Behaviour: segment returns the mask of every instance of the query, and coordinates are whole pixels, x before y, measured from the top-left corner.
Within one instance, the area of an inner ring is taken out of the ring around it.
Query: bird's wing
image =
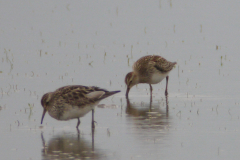
[[[165,59],[165,58],[158,56],[154,56],[151,61],[150,63],[152,63],[152,64],[155,68],[161,72],[167,72],[171,70],[172,70],[172,69],[176,63],[177,62],[170,62]]]
[[[86,95],[87,98],[92,99],[99,99],[106,93],[103,91],[94,91],[92,92],[91,92],[87,94]]]
[[[59,93],[61,98],[67,103],[71,105],[77,106],[81,106],[93,103],[97,101],[99,97],[103,94],[105,90],[102,90],[97,87],[91,87],[78,85],[74,85],[72,86],[66,86],[58,89],[56,92]]]
[[[67,103],[71,105],[79,106],[83,106],[85,105],[94,103],[114,94],[119,92],[120,91],[116,91],[110,92],[104,89],[98,88],[100,87],[90,86],[91,87],[78,85],[74,85],[72,86],[67,86],[60,88],[55,92],[57,92],[61,93],[61,98]]]

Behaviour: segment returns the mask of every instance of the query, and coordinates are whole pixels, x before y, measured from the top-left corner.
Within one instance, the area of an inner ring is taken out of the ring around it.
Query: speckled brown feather
[[[74,85],[70,85],[72,86],[65,86],[60,88],[53,92],[46,93],[42,98],[41,103],[43,107],[45,106],[47,111],[51,112],[54,118],[59,119],[64,113],[66,111],[72,108],[67,106],[76,106],[80,108],[87,107],[87,106],[95,104],[95,103],[116,93],[121,92],[119,91],[110,91],[110,92],[104,89],[102,89],[98,87],[93,86],[87,87],[89,86]],[[101,96],[102,97],[91,98],[87,97],[87,93],[88,94],[96,91],[102,91],[106,93]]]
[[[117,93],[116,91],[110,92],[104,89],[98,88],[100,87],[90,86],[92,87],[77,85],[73,85],[71,86],[65,86],[58,89],[54,92],[53,93],[53,94],[50,101],[49,102],[50,105],[58,106],[64,103],[68,103],[67,104],[81,107],[85,106],[87,104],[94,103],[114,94]],[[97,99],[90,99],[86,97],[86,95],[95,91],[104,91],[105,93],[101,98]]]
[[[166,85],[165,95],[169,94],[167,93],[168,77],[169,72],[172,70],[176,63],[177,62],[170,62],[168,61],[164,58],[160,56],[154,55],[147,55],[149,56],[145,56],[136,61],[133,65],[133,72],[129,72],[126,76],[125,79],[126,86],[127,84],[126,97],[128,97],[129,90],[135,85],[141,83],[148,83],[150,86],[150,91],[152,95],[152,88],[151,84],[156,84],[160,82],[161,82],[165,77],[167,82]]]
[[[160,56],[154,55],[149,55],[141,58],[137,61],[134,63],[133,68],[134,72],[138,73],[139,75],[144,76],[144,77],[149,75],[150,74],[151,74],[157,70],[163,73],[171,71],[174,66],[177,63],[175,62],[170,62],[168,61],[164,58]]]

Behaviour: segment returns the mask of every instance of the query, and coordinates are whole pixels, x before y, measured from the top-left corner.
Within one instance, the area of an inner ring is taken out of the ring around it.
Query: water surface
[[[237,159],[240,155],[238,150],[240,146],[239,131],[239,78],[239,36],[240,18],[238,1],[171,1],[156,0],[152,1],[106,1],[99,2],[77,1],[50,1],[36,2],[32,1],[12,2],[8,1],[0,2],[0,77],[1,81],[0,88],[0,155],[2,159],[147,159]],[[42,110],[40,101],[43,94],[63,86],[75,84],[97,86],[110,90],[121,90],[122,92],[102,101],[95,111],[96,128],[93,134],[91,130],[91,113],[81,118],[80,133],[75,128],[77,120],[62,122],[55,120],[46,114],[43,125],[40,125]],[[141,57],[150,54],[160,55],[169,60],[177,62],[177,66],[170,74],[168,90],[169,96],[165,97],[165,79],[159,84],[153,86],[153,101],[150,103],[149,85],[141,84],[131,89],[129,102],[125,97],[126,88],[124,81],[125,74],[130,72],[132,64]]]

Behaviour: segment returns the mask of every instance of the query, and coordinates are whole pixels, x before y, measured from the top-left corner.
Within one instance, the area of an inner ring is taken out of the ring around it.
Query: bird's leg
[[[92,151],[94,151],[94,128],[92,128]]]
[[[166,79],[166,87],[165,94],[167,97],[168,93],[167,89],[168,85],[168,82],[169,76],[167,76]]]
[[[152,96],[150,100],[149,112],[153,111],[152,110]]]
[[[76,128],[78,129],[78,128],[80,124],[80,119],[78,118],[77,117],[78,121]]]
[[[152,101],[152,89],[153,91],[151,84],[149,84],[150,88],[150,101]]]
[[[151,84],[149,84],[150,88],[150,93],[152,96],[152,89],[153,91]]]
[[[80,132],[79,128],[75,128],[77,129],[78,137],[78,141],[80,137],[78,136],[80,136]]]
[[[94,109],[92,109],[92,129],[96,128],[95,127],[94,121],[95,123],[94,118]]]
[[[168,96],[166,95],[165,99],[166,97],[166,116],[168,117],[169,108],[168,103]]]

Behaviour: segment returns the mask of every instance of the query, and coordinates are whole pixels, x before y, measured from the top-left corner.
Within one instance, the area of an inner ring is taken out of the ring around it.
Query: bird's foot
[[[168,92],[166,90],[165,92],[165,96],[168,96]]]
[[[80,135],[80,131],[79,128],[76,128],[76,129],[78,133],[78,135]]]
[[[96,121],[92,121],[92,129],[96,128],[95,127],[95,122],[97,125],[97,122]]]

